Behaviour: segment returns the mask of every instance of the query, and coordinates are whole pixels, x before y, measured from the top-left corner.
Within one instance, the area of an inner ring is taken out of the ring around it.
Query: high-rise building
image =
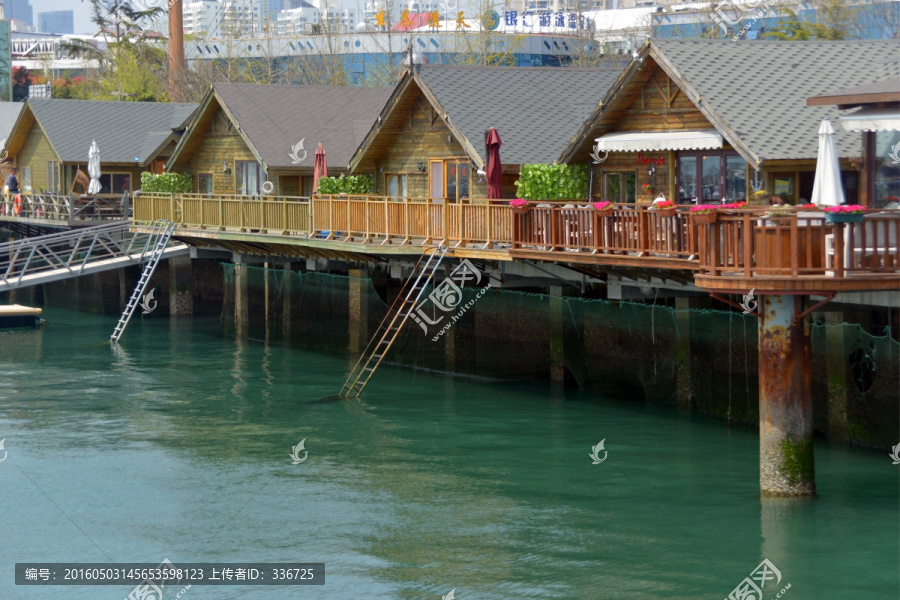
[[[56,11],[42,12],[38,13],[38,31],[42,33],[63,34],[74,34],[74,17],[73,10],[64,10],[62,11]]]
[[[4,0],[4,14],[6,19],[18,19],[25,22],[30,26],[34,26],[33,15],[33,8],[28,0]]]

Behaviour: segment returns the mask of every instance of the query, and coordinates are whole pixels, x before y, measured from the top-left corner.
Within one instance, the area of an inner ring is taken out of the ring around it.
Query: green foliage
[[[522,166],[519,179],[515,184],[518,188],[517,197],[528,200],[546,200],[586,198],[588,193],[588,171],[587,166],[582,164],[565,165],[527,164]]]
[[[797,13],[788,8],[781,9],[786,16],[779,24],[760,36],[762,38],[796,41],[817,40],[842,40],[850,38],[850,26],[859,11],[841,0],[821,0],[815,3],[817,19],[815,22],[801,19]]]
[[[375,184],[373,178],[366,175],[348,176],[342,174],[338,177],[324,177],[319,179],[317,193],[323,195],[331,195],[344,193],[349,194],[370,194],[375,192]]]
[[[177,193],[187,193],[191,191],[192,185],[192,178],[190,174],[186,173],[165,173],[154,175],[148,172],[141,173],[141,191],[148,192]]]

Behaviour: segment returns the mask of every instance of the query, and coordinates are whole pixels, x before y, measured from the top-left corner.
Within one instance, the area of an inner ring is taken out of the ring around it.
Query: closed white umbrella
[[[844,204],[845,198],[841,182],[839,165],[833,127],[829,119],[825,118],[822,122],[818,133],[819,141],[815,178],[811,202],[820,206],[838,206]]]
[[[91,179],[87,192],[92,195],[99,193],[101,189],[99,179],[101,175],[99,149],[95,140],[94,140],[89,151],[88,172]]]

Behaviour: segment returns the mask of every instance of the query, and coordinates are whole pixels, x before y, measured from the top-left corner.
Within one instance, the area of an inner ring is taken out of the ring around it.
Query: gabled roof
[[[8,146],[9,155],[17,154],[27,134],[19,125],[27,129],[30,119],[25,118],[26,113],[38,123],[62,162],[86,162],[92,141],[97,140],[102,163],[128,163],[145,165],[174,136],[176,131],[185,127],[197,105],[176,103],[96,101],[57,99],[29,99],[13,130]]]
[[[491,127],[498,129],[502,142],[500,156],[503,164],[553,163],[565,145],[620,74],[620,69],[580,68],[418,65],[404,75],[374,128],[369,134],[354,159],[353,167],[372,161],[365,155],[378,136],[389,137],[394,134],[386,125],[394,120],[391,113],[405,111],[412,100],[406,96],[421,90],[475,164],[481,168],[485,162],[484,132]]]
[[[19,102],[0,102],[0,140],[4,140],[8,137],[20,114],[25,104]]]
[[[900,75],[900,61],[895,40],[825,41],[780,41],[684,40],[652,39],[638,53],[643,62],[633,61],[603,100],[602,106],[582,128],[560,157],[561,161],[581,160],[592,143],[599,126],[614,127],[614,123],[603,121],[604,115],[615,112],[617,98],[631,80],[638,80],[657,63],[735,149],[755,167],[764,161],[817,158],[818,132],[822,117],[836,119],[840,113],[834,106],[806,107],[807,98]],[[839,155],[847,156],[859,153],[859,136],[838,131],[836,138]]]
[[[388,88],[305,85],[292,86],[241,84],[215,84],[201,104],[195,124],[180,141],[168,164],[188,160],[198,145],[196,137],[204,134],[216,110],[221,107],[239,131],[248,147],[266,169],[281,169],[314,168],[314,155],[317,143],[324,143],[329,168],[346,169],[360,141],[371,126],[391,92]],[[306,155],[302,161],[295,163],[290,151],[302,140]]]

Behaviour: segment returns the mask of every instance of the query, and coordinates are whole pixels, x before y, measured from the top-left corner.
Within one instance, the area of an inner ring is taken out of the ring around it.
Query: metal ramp
[[[19,240],[0,244],[0,292],[68,279],[80,276],[141,264],[147,261],[153,248],[150,234],[129,231],[131,223],[119,222]],[[189,254],[189,247],[183,243],[165,248],[160,259]]]
[[[143,272],[110,338],[112,343],[117,343],[121,337],[137,306],[141,297],[144,293],[155,270],[177,226],[172,221],[159,220],[154,223],[148,239],[147,244],[151,248],[149,258],[145,265]]]
[[[408,318],[413,311],[443,260],[448,250],[447,246],[440,246],[427,255],[421,256],[414,270],[419,272],[414,281],[411,276],[406,282],[364,351],[345,382],[339,394],[341,399],[358,398],[396,339]],[[425,265],[421,266],[424,259]]]

